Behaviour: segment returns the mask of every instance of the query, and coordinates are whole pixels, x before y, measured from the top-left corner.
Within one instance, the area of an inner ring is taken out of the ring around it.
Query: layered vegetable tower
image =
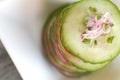
[[[62,7],[55,11],[49,18],[44,28],[43,33],[43,45],[48,57],[53,64],[57,67],[59,71],[68,76],[80,76],[89,72],[92,72],[100,69],[106,66],[119,54],[120,50],[120,13],[118,8],[109,0],[81,0],[81,1]]]

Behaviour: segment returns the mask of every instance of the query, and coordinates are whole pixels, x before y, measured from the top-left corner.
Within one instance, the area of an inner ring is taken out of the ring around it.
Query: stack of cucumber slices
[[[52,63],[59,71],[68,76],[74,77],[76,76],[80,76],[84,74],[98,70],[105,67],[106,66],[119,54],[120,50],[120,12],[118,8],[109,0],[80,0],[80,1],[60,8],[53,13],[51,15],[45,25],[43,32],[43,43],[44,49],[47,54],[48,57]]]

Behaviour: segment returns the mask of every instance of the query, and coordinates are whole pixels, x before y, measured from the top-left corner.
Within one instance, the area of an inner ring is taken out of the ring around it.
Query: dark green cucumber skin
[[[74,54],[72,55],[76,55],[75,56],[80,58],[81,59],[85,62],[92,63],[92,64],[96,64],[100,63],[98,64],[106,62],[111,62],[113,60],[119,55],[120,51],[120,49],[117,53],[116,51],[116,55],[111,57],[108,59],[106,59],[102,61],[103,60],[99,61],[91,61],[87,59],[82,57],[76,53],[71,49],[65,46],[64,44],[66,44],[62,38],[62,43],[64,47],[72,53]],[[118,7],[109,0],[104,0],[106,1],[113,5],[115,6],[113,7],[117,7],[114,9],[119,10]],[[90,1],[88,0],[80,0],[82,1],[78,2],[79,3],[75,5],[77,5],[82,2],[86,1]],[[120,13],[120,12],[119,11],[119,13]],[[66,15],[67,17],[67,14]],[[65,20],[65,17],[64,18]],[[62,31],[62,33],[63,33],[63,32]]]

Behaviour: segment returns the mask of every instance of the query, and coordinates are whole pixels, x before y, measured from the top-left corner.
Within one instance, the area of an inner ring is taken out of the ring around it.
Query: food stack
[[[118,8],[109,0],[81,0],[81,1],[70,4],[60,8],[51,14],[51,15],[45,25],[43,32],[43,43],[44,49],[48,57],[52,63],[59,71],[68,76],[74,77],[78,76],[101,69],[108,65],[119,53],[120,51],[120,13]]]

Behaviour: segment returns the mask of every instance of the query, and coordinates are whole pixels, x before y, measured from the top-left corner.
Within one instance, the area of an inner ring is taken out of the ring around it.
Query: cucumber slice
[[[70,8],[69,11],[66,12],[63,22],[62,29],[62,41],[61,41],[65,49],[66,49],[70,52],[77,57],[78,57],[84,61],[90,63],[102,63],[104,62],[113,60],[119,53],[120,51],[120,14],[119,10],[111,1],[107,0],[82,0]],[[114,26],[112,30],[113,34],[115,37],[112,43],[110,44],[109,44],[106,42],[104,37],[98,39],[98,44],[96,46],[92,47],[83,43],[80,37],[80,36],[85,30],[86,26],[82,25],[82,21],[84,20],[84,16],[88,15],[87,14],[87,11],[89,7],[93,7],[97,8],[98,11],[104,14],[109,11],[110,12],[112,13],[112,21],[114,24]]]

